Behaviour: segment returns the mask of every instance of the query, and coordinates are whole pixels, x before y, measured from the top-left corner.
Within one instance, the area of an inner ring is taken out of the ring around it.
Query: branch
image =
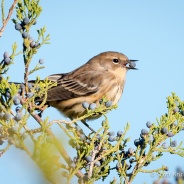
[[[10,19],[14,9],[18,1],[19,0],[14,0],[13,4],[12,5],[9,10],[6,20],[5,20],[2,22],[3,24],[0,30],[0,37],[2,37],[2,35],[8,22]]]

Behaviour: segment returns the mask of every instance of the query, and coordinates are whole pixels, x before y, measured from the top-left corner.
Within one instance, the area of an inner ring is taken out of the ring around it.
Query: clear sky
[[[117,110],[112,111],[108,115],[110,121],[111,129],[117,131],[124,128],[125,122],[130,122],[131,128],[128,134],[131,138],[129,147],[134,147],[133,143],[134,139],[138,138],[142,128],[146,128],[146,121],[155,122],[156,118],[160,116],[167,111],[166,104],[166,97],[174,91],[184,101],[183,73],[184,63],[184,0],[173,1],[171,0],[154,1],[148,0],[131,1],[119,0],[100,0],[86,1],[82,0],[74,1],[45,1],[41,0],[43,11],[35,26],[31,31],[32,36],[36,38],[36,29],[46,25],[47,31],[51,36],[51,44],[43,46],[38,53],[33,62],[34,64],[38,62],[39,58],[44,58],[46,69],[40,71],[29,77],[33,80],[37,74],[43,79],[48,75],[56,73],[63,73],[68,72],[85,63],[92,57],[104,51],[116,51],[124,53],[131,59],[138,59],[137,67],[139,71],[129,71],[127,77],[125,89]],[[39,178],[40,174],[34,165],[23,152],[11,148],[7,153],[0,158],[0,170],[1,182],[5,184],[23,184],[42,183]],[[0,41],[0,56],[2,57],[4,51],[11,51],[11,44],[16,41],[20,51],[22,46],[20,34],[14,30],[14,25],[10,21]],[[165,165],[169,167],[169,172],[175,171],[176,166],[180,166],[184,169],[183,159],[178,156],[166,154],[163,159],[147,167],[151,169]],[[11,81],[23,81],[23,61],[20,55],[15,60],[15,64],[10,69],[8,73]],[[133,183],[150,183],[157,178],[153,178],[148,174],[139,174]],[[55,109],[50,108],[45,111],[45,116],[50,115],[50,119],[64,119]],[[90,125],[96,129],[101,126],[101,119],[94,122],[90,122]],[[177,136],[178,141],[183,140],[184,131]],[[5,1],[6,9],[9,5]],[[115,175],[110,175],[111,180]],[[173,176],[169,179],[173,182]],[[72,157],[76,154],[71,153]],[[109,183],[108,179],[105,183]]]

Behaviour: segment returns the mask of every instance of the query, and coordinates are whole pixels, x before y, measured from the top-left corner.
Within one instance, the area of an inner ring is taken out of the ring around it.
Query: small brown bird
[[[112,101],[112,104],[117,104],[122,94],[125,82],[126,72],[130,69],[135,69],[135,60],[129,60],[123,53],[114,52],[108,51],[110,52],[104,52],[92,58],[85,64],[71,72],[63,74],[56,74],[48,76],[48,79],[54,82],[57,82],[57,86],[54,87],[48,90],[47,99],[47,103],[57,109],[66,116],[71,118],[75,118],[80,116],[84,114],[85,110],[82,106],[83,102],[91,103],[95,103],[98,105],[100,100],[105,96],[109,101]]]

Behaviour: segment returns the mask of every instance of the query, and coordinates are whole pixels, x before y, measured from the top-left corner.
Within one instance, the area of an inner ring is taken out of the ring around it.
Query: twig
[[[19,0],[14,0],[13,4],[12,5],[9,10],[7,17],[5,21],[3,21],[3,24],[0,30],[0,37],[2,37],[2,35],[8,22],[10,19],[14,9],[18,1]]]

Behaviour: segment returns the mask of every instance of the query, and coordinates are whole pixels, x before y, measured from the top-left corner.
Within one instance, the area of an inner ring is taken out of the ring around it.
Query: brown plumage
[[[95,103],[98,105],[100,99],[105,96],[109,100],[113,102],[113,104],[117,104],[122,94],[124,86],[126,74],[127,70],[132,69],[137,69],[131,65],[131,61],[136,61],[134,60],[129,60],[124,54],[116,52],[105,52],[96,56],[91,59],[85,64],[80,67],[69,73],[63,74],[57,74],[48,76],[48,79],[54,82],[57,82],[57,86],[54,87],[48,90],[48,94],[47,101],[49,104],[57,109],[66,116],[71,118],[75,118],[81,116],[85,111],[82,106],[82,102]]]

